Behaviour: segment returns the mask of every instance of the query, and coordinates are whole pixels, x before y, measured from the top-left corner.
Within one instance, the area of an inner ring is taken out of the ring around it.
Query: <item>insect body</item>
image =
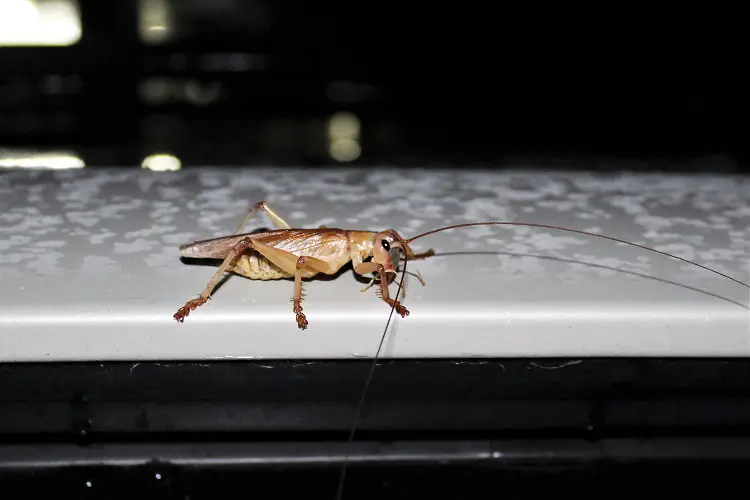
[[[180,247],[181,256],[191,258],[223,259],[223,262],[199,297],[189,301],[174,314],[174,318],[181,322],[193,310],[207,301],[224,272],[232,272],[254,280],[270,280],[294,277],[293,309],[299,329],[307,329],[308,323],[302,307],[302,279],[309,279],[320,273],[331,275],[336,273],[351,260],[355,273],[362,275],[374,273],[380,281],[380,295],[383,301],[394,308],[403,318],[410,313],[397,299],[390,298],[388,287],[390,275],[395,275],[397,266],[403,255],[410,260],[426,257],[434,253],[429,251],[419,255],[414,254],[408,244],[397,232],[390,230],[379,232],[341,229],[324,227],[312,229],[293,229],[264,201],[255,204],[234,235],[195,242]],[[258,233],[240,233],[248,221],[258,209],[266,213],[277,229]]]

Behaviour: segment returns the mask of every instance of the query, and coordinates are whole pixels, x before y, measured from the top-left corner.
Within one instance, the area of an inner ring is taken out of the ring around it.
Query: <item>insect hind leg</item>
[[[305,273],[309,278],[318,273],[330,275],[334,274],[341,267],[334,262],[330,262],[310,256],[299,256],[293,253],[270,246],[261,242],[255,241],[252,248],[262,255],[269,261],[287,273],[294,276],[293,310],[296,316],[297,324],[300,329],[306,329],[309,324],[302,310],[302,278]]]
[[[231,250],[211,279],[204,290],[199,297],[189,301],[173,315],[174,319],[181,323],[191,312],[208,301],[214,289],[217,285],[221,277],[234,263],[239,256],[249,248],[252,248],[253,244],[251,238],[244,238],[237,243]]]
[[[257,212],[259,210],[265,212],[272,224],[277,229],[290,229],[291,226],[274,210],[270,206],[264,199],[254,204],[235,231],[235,235],[241,233],[247,224]]]

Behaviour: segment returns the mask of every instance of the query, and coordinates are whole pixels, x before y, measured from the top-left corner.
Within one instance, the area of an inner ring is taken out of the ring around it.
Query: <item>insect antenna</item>
[[[533,227],[537,228],[563,231],[600,238],[628,245],[649,251],[693,265],[728,279],[749,289],[750,285],[732,277],[703,265],[681,257],[646,246],[610,236],[559,226],[546,224],[510,221],[487,221],[483,222],[465,223],[446,226],[425,232],[405,240],[408,244],[423,237],[447,230],[476,226],[500,225]],[[383,344],[395,310],[395,302],[394,302],[372,363],[358,404],[356,408],[355,413],[346,446],[351,446],[364,402],[376,367]],[[336,499],[341,500],[346,476],[348,458],[348,448],[347,448],[339,477]],[[404,256],[404,265],[401,279],[396,294],[397,298],[401,292],[406,274],[406,263],[408,259]]]
[[[377,349],[369,370],[358,404],[356,408],[346,445],[346,449],[342,466],[340,472],[336,496],[336,500],[341,500],[343,492],[349,455],[348,450],[352,443],[360,417],[361,411],[363,407],[370,384],[374,374],[382,347],[396,307],[396,301],[394,301]],[[404,259],[402,276],[397,289],[395,297],[398,298],[402,290],[406,275],[406,259]],[[387,275],[380,278],[387,279]]]
[[[682,261],[689,264],[696,266],[721,276],[750,289],[750,285],[732,277],[703,265],[675,255],[642,245],[617,238],[600,234],[559,226],[537,223],[533,223],[509,221],[485,221],[487,222],[464,223],[447,226],[425,232],[406,240],[409,243],[428,235],[452,229],[474,226],[501,225],[522,226],[556,230],[570,232],[588,236],[592,236],[636,247]]]

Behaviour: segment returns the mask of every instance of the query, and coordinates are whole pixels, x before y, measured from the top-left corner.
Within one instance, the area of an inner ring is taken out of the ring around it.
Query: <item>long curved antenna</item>
[[[523,226],[565,231],[584,235],[597,237],[636,247],[670,257],[701,268],[721,276],[750,289],[750,285],[732,277],[703,265],[675,255],[642,245],[617,238],[599,234],[559,226],[536,223],[519,222],[511,221],[487,221],[485,222],[465,223],[447,226],[440,228],[428,231],[406,240],[409,243],[428,235],[452,229],[474,226],[497,225]]]
[[[375,355],[371,364],[359,402],[356,408],[350,431],[346,445],[347,449],[340,473],[336,496],[336,500],[341,500],[343,492],[349,455],[348,450],[353,440],[367,393],[376,368],[380,353],[390,325],[397,302],[395,300],[391,309]],[[404,260],[402,275],[395,297],[398,298],[400,294],[405,280],[406,272],[406,260]],[[387,276],[380,278],[387,279]]]

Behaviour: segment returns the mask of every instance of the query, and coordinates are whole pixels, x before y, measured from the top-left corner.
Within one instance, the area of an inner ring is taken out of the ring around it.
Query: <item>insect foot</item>
[[[201,297],[194,299],[189,301],[172,316],[180,323],[184,322],[185,317],[187,317],[191,311],[195,309],[206,302],[207,299]]]
[[[296,320],[299,328],[303,330],[307,328],[308,324],[308,320],[307,320],[305,315],[302,311],[302,307],[300,302],[296,301],[295,302],[293,310],[296,315]]]
[[[410,314],[408,310],[402,305],[401,305],[399,301],[390,298],[386,300],[388,304],[395,308],[396,312],[403,318],[404,318]]]

